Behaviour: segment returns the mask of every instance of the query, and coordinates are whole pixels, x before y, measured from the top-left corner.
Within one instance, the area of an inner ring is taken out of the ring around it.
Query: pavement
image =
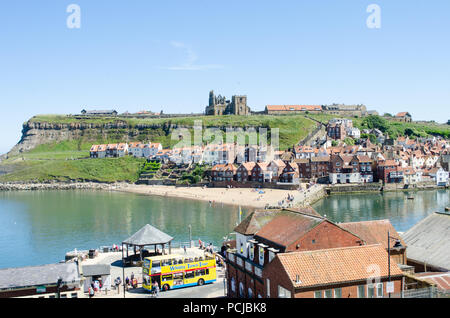
[[[159,293],[158,298],[216,298],[225,297],[225,285],[224,281],[225,275],[225,268],[216,266],[217,278],[216,282],[210,284],[206,284],[202,286],[188,287],[165,291]],[[119,276],[123,282],[122,253],[120,252],[110,252],[108,253],[99,253],[98,256],[93,259],[87,259],[83,261],[81,265],[100,264],[111,264],[111,282],[114,283],[115,278]],[[142,279],[142,267],[125,267],[125,277],[130,277],[133,272],[138,281],[138,288],[135,289],[131,288],[127,291],[126,290],[125,298],[152,298],[151,293],[141,287]],[[120,285],[119,294],[114,285],[109,291],[97,292],[94,298],[124,298],[123,285]],[[189,253],[193,253],[197,254],[200,250],[197,248],[187,249]],[[173,254],[184,254],[183,250],[172,249]],[[88,297],[87,293],[83,296]]]

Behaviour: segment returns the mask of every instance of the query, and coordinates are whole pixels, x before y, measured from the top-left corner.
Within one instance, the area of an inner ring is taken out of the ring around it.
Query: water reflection
[[[444,211],[445,207],[450,205],[450,190],[429,190],[431,191],[409,192],[391,192],[381,193],[359,194],[337,195],[328,197],[320,201],[313,206],[320,214],[325,215],[331,220],[335,222],[349,222],[379,219],[390,219],[391,222],[398,231],[403,232],[407,230],[419,221],[435,211]]]

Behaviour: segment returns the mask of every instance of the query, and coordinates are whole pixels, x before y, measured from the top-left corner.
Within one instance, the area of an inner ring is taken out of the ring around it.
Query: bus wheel
[[[204,283],[205,283],[203,279],[199,279],[198,284],[200,286],[204,285]]]
[[[170,286],[167,284],[166,283],[163,287],[163,290],[166,291],[170,289]]]

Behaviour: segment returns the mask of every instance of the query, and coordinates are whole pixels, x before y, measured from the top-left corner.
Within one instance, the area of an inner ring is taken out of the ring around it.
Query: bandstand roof
[[[166,244],[173,240],[173,237],[172,237],[156,228],[148,224],[142,228],[130,237],[122,242],[122,244],[126,244],[130,245],[141,246],[161,244]]]

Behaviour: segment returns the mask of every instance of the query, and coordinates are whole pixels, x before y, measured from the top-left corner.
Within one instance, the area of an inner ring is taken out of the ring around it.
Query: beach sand
[[[278,206],[278,202],[286,199],[288,195],[299,196],[299,190],[293,190],[267,189],[262,189],[263,195],[251,188],[233,188],[229,189],[225,188],[178,187],[173,186],[153,185],[138,185],[126,184],[117,188],[117,191],[141,194],[183,198],[219,203],[258,208],[264,208],[267,204],[270,206]]]

